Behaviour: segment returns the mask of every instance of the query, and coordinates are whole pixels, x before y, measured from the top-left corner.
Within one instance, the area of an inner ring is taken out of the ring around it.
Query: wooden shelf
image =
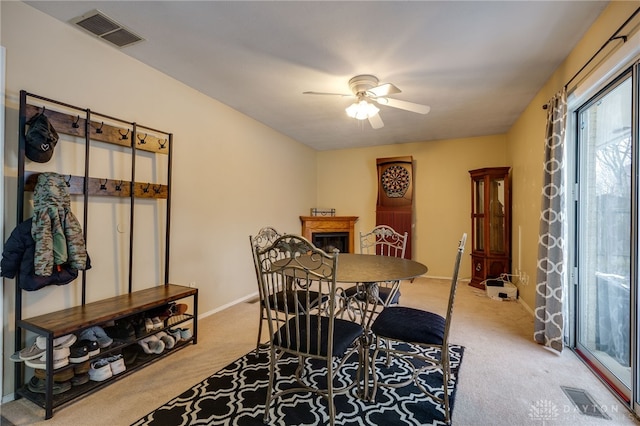
[[[121,318],[159,306],[180,299],[197,294],[197,289],[173,284],[167,284],[114,297],[30,318],[19,320],[18,325],[23,328],[36,332],[45,334],[52,333],[54,338],[68,334],[95,325],[99,325],[109,321]]]

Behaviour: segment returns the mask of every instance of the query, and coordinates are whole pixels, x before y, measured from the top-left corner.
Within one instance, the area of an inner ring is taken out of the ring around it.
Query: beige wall
[[[520,257],[522,271],[529,275],[529,285],[520,285],[520,296],[525,304],[531,309],[535,309],[535,288],[536,278],[538,230],[541,200],[542,166],[544,155],[544,146],[546,111],[541,108],[555,93],[559,91],[602,45],[628,18],[638,6],[638,2],[612,2],[605,10],[572,52],[535,97],[507,134],[508,160],[512,167],[513,189],[513,268],[518,267],[517,262]],[[582,75],[573,82],[569,90],[592,69],[588,67]],[[603,58],[599,58],[591,66],[596,66]],[[519,229],[522,237],[519,244],[518,233]],[[520,244],[522,253],[517,250]]]
[[[351,215],[359,217],[355,232],[365,231],[375,226],[375,216],[378,186],[377,181],[376,158],[412,155],[414,164],[414,225],[413,258],[429,266],[428,276],[437,277],[451,277],[456,244],[463,232],[470,233],[471,226],[470,213],[470,179],[468,171],[476,168],[506,165],[506,137],[498,135],[482,137],[392,145],[378,147],[322,152],[318,152],[318,205],[336,209],[338,215]],[[470,277],[470,242],[461,267],[460,277]]]
[[[4,241],[15,226],[16,201],[18,96],[21,89],[64,102],[174,133],[174,161],[171,268],[170,282],[185,284],[195,280],[200,290],[200,313],[205,314],[257,292],[249,245],[248,236],[267,223],[287,232],[300,232],[299,216],[306,214],[316,203],[316,162],[315,151],[132,59],[106,44],[39,12],[23,3],[2,1],[1,42],[7,49],[7,127],[3,170],[5,181]],[[52,287],[25,294],[26,317],[77,304],[79,283],[66,286]],[[126,291],[126,282],[115,283],[102,275],[88,273],[89,301]],[[6,351],[13,352],[14,280],[5,280],[3,331]],[[102,241],[90,235],[88,242],[95,271],[111,267],[113,254]],[[60,147],[47,167],[63,164],[70,152]],[[4,392],[12,391],[12,365],[5,363]],[[143,288],[155,285],[154,281],[141,280],[134,287]],[[81,210],[74,207],[74,212],[80,216]],[[139,276],[148,271],[136,271]]]

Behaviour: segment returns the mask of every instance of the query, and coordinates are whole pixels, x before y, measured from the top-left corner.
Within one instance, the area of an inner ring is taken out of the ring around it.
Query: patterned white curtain
[[[564,159],[566,120],[567,114],[566,87],[551,99],[547,105],[547,120],[543,177],[542,200],[538,246],[535,322],[534,327],[534,340],[539,343],[561,352],[563,348],[563,330],[564,326],[563,303],[563,288],[565,276],[564,257],[564,220],[565,216],[564,189],[564,176],[565,172]]]

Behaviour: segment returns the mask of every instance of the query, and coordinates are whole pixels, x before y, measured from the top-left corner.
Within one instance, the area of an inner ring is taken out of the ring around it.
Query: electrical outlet
[[[196,283],[195,281],[191,281],[189,284],[189,287],[192,288],[196,288]]]
[[[520,277],[519,276],[520,282],[524,285],[528,285],[529,281],[529,277],[527,273],[523,272],[521,272]]]

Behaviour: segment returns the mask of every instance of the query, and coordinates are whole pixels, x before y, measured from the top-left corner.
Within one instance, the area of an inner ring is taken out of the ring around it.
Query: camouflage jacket
[[[22,290],[33,291],[51,285],[62,285],[70,283],[78,277],[78,271],[72,268],[67,264],[59,265],[53,268],[53,273],[49,276],[37,276],[34,272],[34,265],[35,243],[31,234],[32,222],[32,217],[19,224],[13,231],[4,246],[0,266],[0,276],[8,278],[14,278],[18,277],[17,282]],[[86,269],[90,269],[90,258],[87,254],[87,264]]]
[[[35,243],[34,265],[35,275],[48,276],[52,274],[54,265],[67,264],[74,269],[85,270],[87,263],[87,253],[81,225],[70,209],[70,198],[67,185],[63,177],[59,174],[46,172],[39,174],[37,183],[34,192],[34,210],[31,233]]]

